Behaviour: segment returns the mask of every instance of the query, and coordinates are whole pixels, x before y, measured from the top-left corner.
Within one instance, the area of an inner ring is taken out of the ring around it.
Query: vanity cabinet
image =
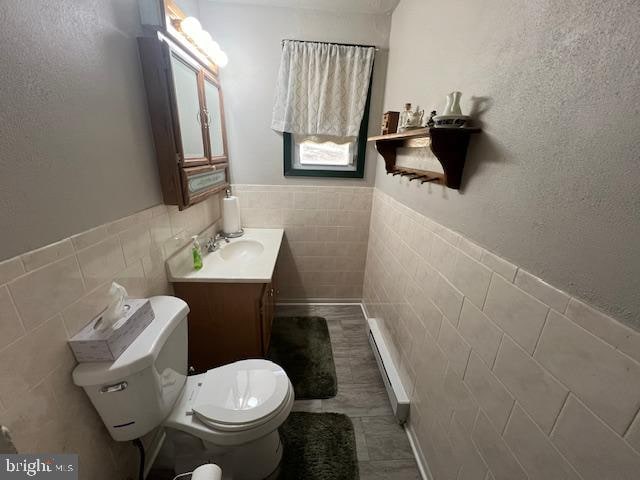
[[[193,367],[197,373],[205,372],[209,369],[243,359],[264,358],[268,351],[275,306],[277,288],[273,283],[225,283],[183,282],[173,284],[176,296],[184,300],[189,305],[190,311],[188,318],[189,340],[189,365]]]
[[[271,337],[272,326],[274,318],[275,310],[276,287],[274,283],[269,283],[264,290],[261,301],[261,311],[262,339],[261,337],[263,353],[266,357],[268,351]]]
[[[138,42],[153,136],[164,202],[169,205],[176,205],[182,210],[227,187],[229,178],[223,99],[219,81],[214,71],[161,33],[157,31],[155,35],[138,38]]]

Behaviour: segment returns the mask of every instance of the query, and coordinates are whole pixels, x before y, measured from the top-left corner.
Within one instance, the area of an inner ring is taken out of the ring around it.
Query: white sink
[[[256,258],[262,254],[264,250],[263,244],[258,241],[252,240],[240,240],[235,242],[222,246],[220,253],[221,258],[226,261],[232,261],[247,262]]]
[[[203,266],[199,271],[193,268],[191,252],[191,245],[186,246],[168,259],[166,263],[169,280],[175,283],[188,282],[262,283],[267,283],[271,281],[284,232],[282,229],[248,229],[241,238],[231,239],[229,243],[222,241],[219,249],[211,253],[203,251]],[[206,243],[203,238],[202,244]]]

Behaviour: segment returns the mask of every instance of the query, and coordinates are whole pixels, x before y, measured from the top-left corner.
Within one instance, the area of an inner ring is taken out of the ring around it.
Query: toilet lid
[[[290,383],[286,374],[281,367],[269,361],[263,360],[244,360],[210,370],[206,373],[202,384],[193,403],[192,411],[204,420],[219,424],[233,425],[254,423],[270,415],[279,408],[287,397]]]

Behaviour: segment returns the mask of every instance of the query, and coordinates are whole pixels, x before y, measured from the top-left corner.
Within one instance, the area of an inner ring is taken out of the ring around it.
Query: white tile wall
[[[492,273],[488,268],[464,253],[458,251],[455,256],[456,260],[452,278],[453,283],[459,291],[463,293],[466,298],[472,302],[479,308],[483,307],[487,295]]]
[[[505,334],[493,369],[495,374],[501,381],[513,394],[521,405],[525,408],[540,427],[548,434],[551,430],[569,392],[566,388],[540,365],[525,351]]]
[[[436,480],[444,479],[637,478],[640,465],[640,334],[388,197],[369,188],[299,187],[237,185],[245,227],[284,227],[286,237],[278,274],[282,299],[363,299],[370,314],[379,318],[412,399],[411,426]],[[112,442],[83,392],[72,385],[70,375],[74,362],[65,341],[99,312],[112,279],[123,283],[132,295],[143,296],[169,292],[163,260],[220,217],[217,197],[184,212],[161,205],[0,263],[0,423],[10,426],[20,451],[77,451],[92,479],[121,478],[135,466],[135,455],[129,446]]]
[[[461,334],[474,349],[478,355],[482,358],[489,367],[493,366],[503,334],[501,330],[485,315],[469,301],[465,299],[460,316],[459,329]]]
[[[111,280],[121,282],[132,296],[148,296],[170,293],[171,288],[166,279],[164,264],[166,257],[189,241],[190,237],[218,221],[220,216],[219,197],[215,196],[183,212],[161,205],[73,236],[56,243],[0,263],[0,423],[9,427],[19,452],[62,452],[79,453],[82,478],[98,479],[135,478],[137,465],[137,454],[129,444],[117,444],[112,441],[84,392],[72,384],[71,374],[75,362],[66,341],[104,308]]]
[[[361,300],[367,246],[373,189],[362,187],[275,186],[261,185],[233,185],[233,192],[240,199],[242,222],[245,227],[285,228],[285,238],[278,263],[277,280],[280,301],[313,300],[330,301]]]
[[[553,444],[546,434],[539,429],[534,422],[519,405],[516,405],[503,436],[505,442],[532,480],[548,480],[552,479],[563,480],[578,480],[580,477]]]
[[[468,433],[472,431],[475,420],[478,410],[478,404],[473,395],[468,387],[463,381],[453,370],[449,369],[444,377],[440,388],[433,391],[433,401],[442,414],[442,418],[447,419],[455,415],[457,425]]]
[[[483,480],[488,470],[486,463],[476,448],[467,431],[459,421],[457,413],[454,413],[449,428],[449,434],[457,463],[460,465],[457,480],[475,480],[473,479]]]
[[[619,436],[592,412],[587,409],[577,398],[571,395],[559,418],[551,438],[554,443],[585,480],[601,480],[607,478],[613,478],[623,480],[636,480],[640,471],[640,456]]]
[[[448,359],[450,368],[452,370],[461,377],[464,375],[469,359],[471,348],[467,342],[463,338],[455,327],[445,318],[442,323],[438,337],[438,343]]]
[[[541,338],[534,357],[550,372],[569,387],[580,399],[620,434],[624,434],[640,407],[640,364],[615,349],[556,312],[552,312]]]
[[[412,411],[409,423],[435,480],[472,478],[483,479],[637,479],[640,466],[640,333],[605,315],[507,261],[413,211],[382,192],[374,190],[363,297],[369,315],[380,319],[385,336],[389,339],[395,359],[412,358],[414,377],[402,381],[411,393]],[[401,319],[406,308],[413,310],[423,327],[419,334],[407,335]]]
[[[485,461],[496,480],[527,480],[528,476],[513,454],[500,434],[481,409],[478,415],[471,437],[480,455]]]
[[[483,310],[493,321],[530,353],[533,353],[535,347],[547,315],[550,308],[516,287],[499,275],[492,276],[491,284]]]
[[[485,413],[494,426],[499,432],[503,431],[514,405],[514,398],[507,389],[474,351],[470,356],[468,367],[465,372],[464,377],[464,381],[476,399],[480,407]]]
[[[566,316],[596,336],[640,362],[640,338],[634,330],[620,323],[574,298],[571,298],[566,311]]]

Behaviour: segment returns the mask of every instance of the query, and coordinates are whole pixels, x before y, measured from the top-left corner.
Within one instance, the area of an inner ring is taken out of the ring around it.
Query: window
[[[310,135],[306,136],[283,132],[284,148],[284,176],[315,176],[357,178],[364,178],[364,172],[371,91],[370,83],[363,118],[361,123],[358,137],[337,137]]]
[[[355,141],[347,139],[316,136],[301,136],[294,135],[294,139],[297,146],[297,162],[302,168],[319,167],[348,167],[353,165]]]

